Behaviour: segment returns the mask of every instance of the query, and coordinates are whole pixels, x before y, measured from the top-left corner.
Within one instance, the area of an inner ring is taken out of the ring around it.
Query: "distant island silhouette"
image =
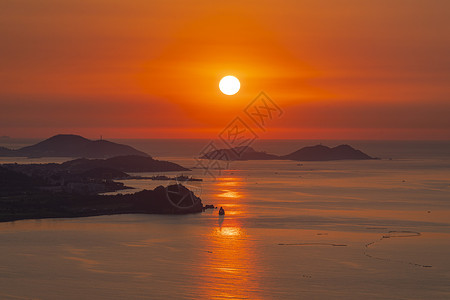
[[[220,149],[209,152],[200,157],[202,159],[231,160],[283,160],[306,161],[320,161],[343,160],[361,160],[376,159],[359,150],[355,149],[349,145],[340,145],[332,148],[322,145],[315,145],[302,148],[289,154],[280,156],[259,151],[257,151],[251,147],[247,146],[225,149]]]
[[[282,159],[286,159],[300,161],[318,161],[341,160],[362,160],[375,159],[359,150],[355,149],[349,145],[341,145],[331,148],[326,146],[320,145],[316,145],[302,148],[294,152],[284,156],[281,156]]]
[[[188,171],[190,170],[175,163],[153,159],[150,155],[128,146],[102,140],[92,141],[78,135],[57,135],[34,145],[15,150],[0,147],[0,155],[13,156],[40,157],[83,157],[60,163],[32,164],[22,164],[12,163],[0,165],[0,221],[8,221],[33,218],[79,217],[112,214],[137,213],[180,214],[200,212],[205,208],[200,199],[178,181],[200,180],[184,176],[173,177],[177,183],[166,187],[160,186],[152,190],[147,190],[125,195],[101,195],[101,193],[112,192],[128,188],[122,183],[113,180],[130,178],[141,179],[145,177],[131,176],[127,172],[153,172]],[[280,156],[256,150],[250,147],[239,147],[231,149],[221,149],[207,153],[200,158],[206,159],[322,161],[358,159],[358,160],[375,159],[348,145],[342,145],[332,148],[321,145],[302,148],[289,154]],[[167,180],[172,178],[164,176],[151,176],[152,180]]]
[[[63,163],[27,164],[12,163],[0,165],[0,222],[34,218],[49,218],[94,216],[98,215],[132,213],[181,214],[201,212],[204,208],[200,199],[179,182],[200,180],[185,176],[165,177],[178,183],[166,187],[160,186],[152,190],[145,190],[131,194],[101,195],[101,193],[117,191],[130,188],[121,183],[113,180],[130,178],[142,179],[147,177],[131,176],[126,172],[157,172],[186,171],[190,170],[175,163],[154,159],[146,153],[137,150],[129,146],[102,140],[92,141],[78,135],[57,135],[39,143],[16,150],[0,147],[0,156],[51,157],[84,157],[67,161]],[[153,176],[152,180],[161,178]]]
[[[164,161],[156,160],[150,157],[136,156],[122,156],[105,159],[87,159],[85,158],[72,160],[62,163],[32,164],[23,164],[11,163],[1,165],[4,169],[19,173],[34,178],[36,182],[40,182],[40,186],[48,190],[67,192],[73,192],[89,194],[121,190],[127,188],[122,184],[111,181],[114,179],[125,179],[131,176],[125,172],[159,172],[182,171],[190,171],[190,170],[175,163]]]
[[[49,138],[34,145],[24,147],[16,150],[0,147],[0,156],[17,157],[29,157],[33,158],[48,157],[73,157],[96,158],[106,158],[118,156],[131,155],[143,156],[148,157],[149,155],[130,146],[116,143],[105,140],[90,140],[79,135],[65,134],[60,134]]]
[[[69,171],[85,171],[96,168],[109,168],[118,170],[124,172],[156,172],[179,171],[190,171],[190,169],[181,166],[175,163],[166,161],[156,160],[149,156],[145,157],[136,155],[128,155],[126,156],[119,156],[106,159],[93,159],[81,158],[65,162],[61,164],[62,168]]]
[[[232,160],[273,160],[280,159],[280,157],[276,155],[260,151],[256,151],[256,150],[249,146],[240,146],[242,147],[228,148],[220,149],[209,152],[205,154],[199,158],[206,159]]]

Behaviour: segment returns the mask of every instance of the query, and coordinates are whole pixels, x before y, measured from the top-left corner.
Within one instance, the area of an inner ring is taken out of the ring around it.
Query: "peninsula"
[[[81,193],[74,190],[50,190],[46,187],[47,183],[44,178],[37,176],[31,176],[0,166],[0,222],[28,219],[53,218],[64,218],[133,213],[152,214],[180,214],[195,213],[203,211],[203,205],[200,198],[196,196],[188,189],[180,184],[171,185],[167,187],[159,186],[153,190],[145,190],[133,194],[101,195],[94,193]]]
[[[65,162],[60,164],[56,163],[38,164],[19,164],[13,163],[0,165],[5,169],[28,176],[41,183],[39,188],[61,192],[74,192],[84,194],[91,194],[115,191],[128,188],[121,183],[112,181],[115,179],[125,179],[131,176],[125,172],[160,172],[183,171],[190,171],[190,170],[175,163],[164,161],[156,160],[150,157],[138,156],[122,156],[105,159],[77,159]]]

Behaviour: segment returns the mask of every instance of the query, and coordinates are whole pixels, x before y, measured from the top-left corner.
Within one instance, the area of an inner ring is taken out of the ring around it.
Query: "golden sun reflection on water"
[[[228,190],[226,190],[226,191],[217,195],[219,197],[226,198],[230,198],[237,199],[242,197],[242,195],[237,192],[232,191]]]
[[[217,191],[214,195],[220,199],[220,206],[225,207],[225,216],[221,216],[217,215],[217,226],[213,228],[207,233],[204,258],[203,278],[207,281],[205,285],[209,287],[206,291],[205,299],[241,299],[246,298],[257,299],[259,295],[255,295],[259,285],[254,250],[254,243],[242,226],[239,215],[246,213],[247,207],[238,203],[244,196],[243,190],[245,187],[245,182],[239,177],[223,177],[216,183]]]
[[[243,197],[243,195],[241,191],[244,186],[243,178],[239,177],[221,177],[223,178],[219,178],[218,182],[215,184],[219,192],[214,195],[221,198],[238,199]]]
[[[256,299],[252,291],[258,290],[258,282],[256,274],[255,259],[254,254],[252,250],[254,246],[239,222],[226,216],[224,217],[220,216],[218,219],[218,226],[214,228],[208,233],[206,249],[204,260],[204,272],[203,276],[207,282],[206,286],[210,287],[205,298],[210,299],[240,299],[247,298]]]
[[[219,178],[215,184],[216,192],[212,195],[218,199],[219,206],[222,206],[225,210],[228,216],[234,215],[238,215],[245,214],[246,210],[239,200],[245,197],[245,182],[242,177],[233,176],[231,177],[223,177]]]
[[[241,186],[243,185],[242,178],[238,177],[223,177],[218,179],[219,181],[217,184],[217,186],[230,186],[232,187],[237,186]]]
[[[242,234],[241,229],[242,228],[236,227],[221,227],[218,229],[216,229],[216,231],[215,235],[230,237],[237,237],[241,235]]]

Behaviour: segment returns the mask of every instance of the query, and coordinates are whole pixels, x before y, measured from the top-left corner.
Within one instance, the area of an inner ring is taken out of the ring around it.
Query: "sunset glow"
[[[352,1],[348,6],[332,1],[264,1],[257,4],[231,1],[226,8],[201,0],[187,6],[180,0],[166,2],[142,1],[133,6],[123,1],[111,2],[106,10],[103,1],[66,1],[56,3],[45,0],[40,5],[11,1],[3,3],[0,16],[4,23],[1,29],[0,82],[0,135],[46,137],[62,132],[72,132],[90,137],[106,134],[110,137],[173,138],[213,138],[262,91],[268,93],[287,113],[260,138],[407,139],[444,139],[450,137],[449,66],[450,41],[447,37],[450,20],[446,13],[450,8],[449,2],[439,1],[440,5],[428,6],[419,1],[413,1],[407,5],[397,1]],[[218,81],[231,73],[246,86],[230,98],[217,88]],[[174,131],[168,135],[160,133]]]
[[[450,0],[260,0],[256,1],[172,0],[0,0],[0,275],[0,299],[196,299],[201,300],[268,299],[441,299],[450,296],[450,180]]]
[[[232,76],[226,76],[222,78],[219,84],[219,87],[222,92],[223,93],[227,95],[233,95],[235,94],[239,91],[240,87],[240,83],[239,81],[236,77]]]

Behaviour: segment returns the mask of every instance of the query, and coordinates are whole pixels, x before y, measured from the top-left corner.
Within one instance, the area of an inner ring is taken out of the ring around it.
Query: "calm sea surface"
[[[217,210],[209,210],[200,214],[181,216],[149,215],[122,215],[69,219],[32,220],[0,223],[0,299],[450,299],[450,142],[385,142],[349,141],[351,145],[381,159],[369,161],[307,162],[277,161],[261,161],[233,162],[226,171],[211,169],[211,175],[198,168],[183,174],[205,179],[201,182],[191,182],[191,188],[201,197],[204,204],[212,204],[225,208],[226,216],[220,219]],[[121,140],[158,158],[173,161],[189,168],[195,167],[197,163],[194,159],[208,141],[158,140]],[[257,141],[255,148],[277,154],[287,154],[303,146],[321,143],[331,146],[339,145],[339,141],[290,141]],[[126,180],[125,184],[141,189],[169,183],[146,180]],[[0,158],[0,162],[46,162],[54,159]],[[19,145],[18,141],[10,141],[8,146]],[[165,173],[172,176],[178,173]]]

